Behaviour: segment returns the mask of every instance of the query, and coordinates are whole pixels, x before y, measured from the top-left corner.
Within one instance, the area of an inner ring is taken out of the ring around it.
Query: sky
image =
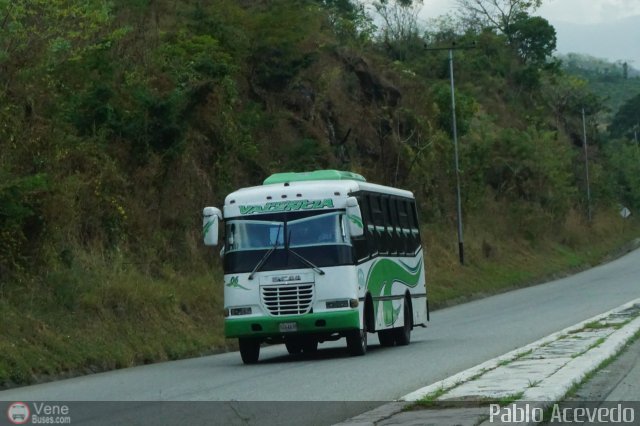
[[[609,22],[634,15],[640,15],[640,1],[636,0],[543,0],[542,7],[535,13],[549,20],[583,24],[587,24]],[[423,11],[422,15],[426,17],[433,17],[450,12],[454,11],[456,7],[456,0],[423,0]]]
[[[588,54],[613,61],[629,58],[635,68],[640,68],[640,40],[629,40],[629,32],[621,29],[630,24],[631,17],[637,17],[640,23],[640,0],[543,0],[542,5],[534,14],[544,17],[558,30],[558,52],[563,53],[575,52]],[[422,19],[428,19],[443,14],[455,12],[456,6],[456,0],[423,0]],[[614,31],[618,26],[620,31]]]
[[[636,0],[543,0],[543,5],[536,13],[551,21],[562,21],[571,23],[582,24],[607,23],[636,15],[640,15],[640,1]]]

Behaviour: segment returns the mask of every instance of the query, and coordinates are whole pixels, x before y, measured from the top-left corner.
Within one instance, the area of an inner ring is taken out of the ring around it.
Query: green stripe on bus
[[[391,295],[392,288],[394,283],[399,283],[413,289],[419,283],[422,272],[422,258],[420,258],[417,265],[413,268],[401,261],[397,262],[389,259],[381,259],[374,263],[369,272],[367,280],[367,287],[373,297],[377,298],[382,297],[387,298]],[[391,326],[394,322],[394,313],[396,316],[398,312],[394,312],[392,300],[383,300],[374,304],[374,314],[376,317],[379,308],[378,305],[382,304],[384,322],[386,326]]]

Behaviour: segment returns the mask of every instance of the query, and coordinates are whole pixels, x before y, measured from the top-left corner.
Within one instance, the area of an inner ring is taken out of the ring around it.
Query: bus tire
[[[350,354],[354,356],[361,356],[366,354],[367,348],[367,333],[366,319],[363,323],[363,328],[360,330],[354,330],[350,331],[347,335],[347,347]]]
[[[406,297],[405,297],[403,309],[403,314],[404,322],[403,326],[393,329],[395,337],[395,341],[398,346],[402,346],[409,345],[411,337],[412,321],[413,316],[411,306]]]
[[[245,364],[256,364],[259,358],[260,348],[260,341],[256,339],[246,338],[239,338],[239,347],[242,360]]]
[[[395,343],[395,337],[394,330],[381,330],[376,334],[378,334],[378,338],[381,346],[386,347],[390,347],[394,345]]]

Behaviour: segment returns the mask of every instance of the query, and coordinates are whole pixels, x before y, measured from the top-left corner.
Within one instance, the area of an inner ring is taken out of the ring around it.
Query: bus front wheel
[[[356,356],[361,356],[366,354],[367,348],[367,333],[366,321],[363,322],[363,328],[360,330],[351,330],[347,336],[347,347],[351,355]]]
[[[259,358],[260,348],[260,341],[255,339],[247,338],[239,338],[239,347],[242,360],[245,364],[256,364]]]

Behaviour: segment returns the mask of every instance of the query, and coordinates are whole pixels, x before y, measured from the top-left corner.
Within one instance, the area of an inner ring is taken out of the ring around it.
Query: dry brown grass
[[[518,233],[505,221],[497,220],[502,217],[498,212],[469,218],[465,225],[465,266],[459,265],[457,238],[455,223],[449,228],[424,226],[422,231],[427,253],[425,257],[431,306],[437,307],[485,296],[521,286],[531,285],[599,263],[617,249],[640,235],[639,221],[624,221],[612,210],[598,213],[590,225],[577,211],[570,211],[563,226],[555,232],[550,231],[533,241]]]

